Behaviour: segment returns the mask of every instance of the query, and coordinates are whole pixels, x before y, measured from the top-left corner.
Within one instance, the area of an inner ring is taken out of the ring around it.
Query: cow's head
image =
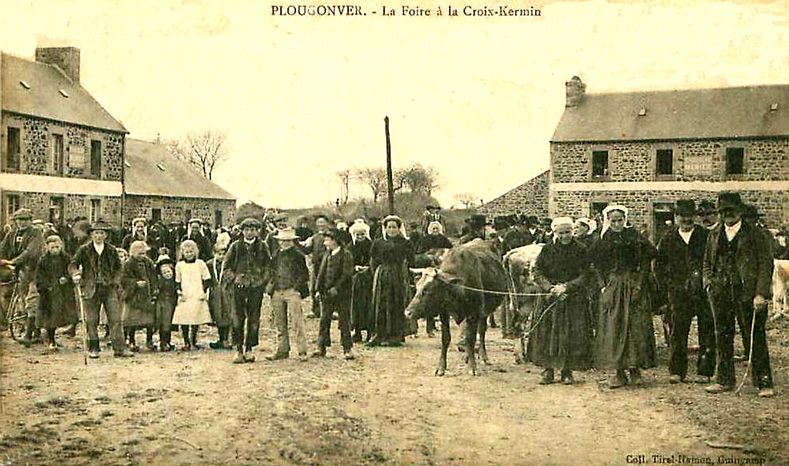
[[[445,309],[449,310],[452,302],[456,300],[453,295],[454,293],[453,286],[458,280],[446,276],[434,268],[426,268],[423,272],[416,286],[416,293],[411,301],[405,311],[406,317],[413,320],[433,316]]]

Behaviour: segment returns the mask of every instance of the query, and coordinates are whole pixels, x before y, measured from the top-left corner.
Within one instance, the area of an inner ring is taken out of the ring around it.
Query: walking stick
[[[76,283],[76,289],[75,289],[77,301],[79,305],[83,331],[82,330],[83,336],[82,340],[83,352],[83,356],[84,364],[87,365],[88,357],[87,358],[88,352],[87,345],[88,347],[87,325],[84,306],[82,299],[81,287],[79,283]]]

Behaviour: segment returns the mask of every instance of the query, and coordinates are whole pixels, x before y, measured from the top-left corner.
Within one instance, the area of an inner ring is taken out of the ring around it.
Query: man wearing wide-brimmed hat
[[[130,357],[134,354],[126,348],[122,324],[122,310],[118,295],[121,275],[121,262],[115,247],[105,241],[111,226],[102,220],[97,220],[90,227],[91,241],[79,247],[69,267],[74,283],[80,285],[81,297],[85,312],[89,357],[98,359],[100,349],[98,333],[99,314],[102,304],[106,311],[114,355],[118,357]]]
[[[702,277],[704,253],[707,241],[708,231],[700,225],[694,223],[696,212],[695,202],[691,199],[679,199],[674,206],[675,224],[659,241],[657,247],[658,252],[655,269],[661,296],[667,304],[667,317],[670,323],[669,365],[670,383],[679,383],[685,381],[687,373],[688,357],[687,350],[688,338],[693,318],[697,316],[699,347],[696,377],[692,380],[697,383],[709,383],[710,377],[714,374],[716,357],[715,348],[715,330],[711,311],[703,289]]]
[[[715,321],[718,355],[716,383],[706,388],[710,394],[733,390],[735,383],[734,356],[733,346],[735,323],[739,315],[744,346],[750,358],[752,381],[759,391],[759,396],[770,397],[774,395],[771,368],[765,330],[767,315],[767,300],[771,295],[773,264],[770,245],[765,242],[764,237],[754,226],[742,221],[743,203],[738,193],[724,192],[719,194],[717,206],[723,222],[710,233],[704,259],[703,272],[703,282],[711,303]]]
[[[718,226],[720,220],[715,203],[707,199],[700,201],[697,211],[698,223],[700,224],[708,230],[711,230]]]
[[[0,265],[14,267],[18,273],[17,291],[19,298],[19,303],[23,303],[27,312],[26,336],[20,341],[25,345],[29,345],[36,330],[34,325],[35,315],[38,305],[38,294],[35,288],[35,273],[37,264],[43,250],[43,239],[41,231],[32,226],[32,211],[23,208],[16,211],[12,216],[15,223],[14,227],[5,237],[0,245]]]
[[[305,257],[295,246],[298,237],[293,228],[288,227],[279,230],[274,237],[278,243],[277,250],[273,253],[272,270],[272,279],[266,290],[271,297],[271,302],[275,324],[277,329],[277,351],[266,358],[270,360],[288,359],[290,353],[289,322],[294,326],[297,348],[300,357],[305,357],[307,350],[306,332],[302,307],[302,300],[308,296],[309,292],[308,284],[309,276]]]

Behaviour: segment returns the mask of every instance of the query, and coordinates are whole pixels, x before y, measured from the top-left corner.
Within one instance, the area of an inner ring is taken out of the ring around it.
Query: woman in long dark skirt
[[[410,279],[409,268],[414,262],[414,252],[412,244],[405,236],[402,219],[391,214],[383,220],[383,237],[374,241],[372,246],[370,263],[373,274],[373,288],[372,301],[374,337],[366,345],[371,346],[385,345],[398,346],[403,343],[406,332],[406,322],[404,311],[408,303],[410,292],[409,287]]]
[[[542,300],[532,320],[533,324],[528,353],[535,364],[544,368],[540,384],[549,384],[554,382],[554,370],[558,368],[561,372],[561,383],[573,384],[573,370],[585,370],[590,367],[591,335],[589,320],[587,287],[590,273],[590,263],[587,248],[572,236],[573,221],[567,217],[554,219],[551,228],[557,240],[546,245],[541,251],[535,264],[535,279],[542,292],[549,292],[550,296]]]
[[[71,259],[64,250],[64,244],[60,237],[53,235],[46,238],[46,251],[37,264],[36,277],[36,284],[39,295],[39,305],[36,316],[36,327],[46,330],[45,336],[49,351],[56,351],[55,332],[57,328],[73,325],[78,321],[78,313],[74,286],[68,268]]]
[[[605,225],[600,239],[593,244],[591,254],[594,268],[601,287],[599,320],[596,338],[596,365],[616,371],[609,381],[609,388],[618,388],[628,383],[626,371],[629,371],[629,382],[634,385],[642,383],[640,369],[653,366],[655,359],[655,338],[651,315],[652,304],[648,286],[652,260],[656,257],[656,249],[634,229],[626,227],[627,208],[617,205],[610,205],[603,212]]]
[[[353,277],[351,311],[351,327],[353,331],[353,342],[362,342],[362,330],[367,332],[367,342],[371,339],[372,330],[371,319],[373,273],[369,267],[372,242],[370,235],[370,227],[360,218],[349,229],[352,239],[349,249],[354,259],[355,272]]]

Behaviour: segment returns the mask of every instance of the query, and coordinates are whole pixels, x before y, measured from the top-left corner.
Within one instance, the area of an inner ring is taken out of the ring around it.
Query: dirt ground
[[[352,362],[341,359],[336,327],[332,329],[335,342],[326,359],[266,361],[262,357],[275,349],[266,311],[255,364],[231,365],[232,352],[208,350],[162,354],[142,352],[132,359],[115,360],[106,348],[99,359],[83,365],[79,338],[60,337],[61,351],[47,356],[41,346],[26,349],[3,335],[2,360],[3,413],[0,419],[0,466],[21,465],[474,465],[789,464],[789,408],[785,391],[789,357],[789,331],[785,323],[769,332],[778,397],[760,400],[748,383],[741,394],[707,395],[699,384],[668,385],[663,345],[659,368],[645,372],[645,387],[610,390],[601,383],[606,374],[594,371],[576,374],[576,385],[538,386],[539,368],[514,363],[513,341],[501,339],[499,329],[489,329],[490,366],[482,366],[481,377],[467,375],[461,354],[452,348],[447,376],[441,378],[433,376],[441,339],[425,337],[423,329],[402,348],[355,348],[359,357]],[[203,345],[215,339],[215,330],[206,326],[200,336]],[[317,320],[308,319],[309,339],[317,335]],[[738,376],[745,370],[745,364],[737,364]],[[453,340],[457,342],[457,327],[453,326]],[[722,449],[721,444],[740,449]]]

